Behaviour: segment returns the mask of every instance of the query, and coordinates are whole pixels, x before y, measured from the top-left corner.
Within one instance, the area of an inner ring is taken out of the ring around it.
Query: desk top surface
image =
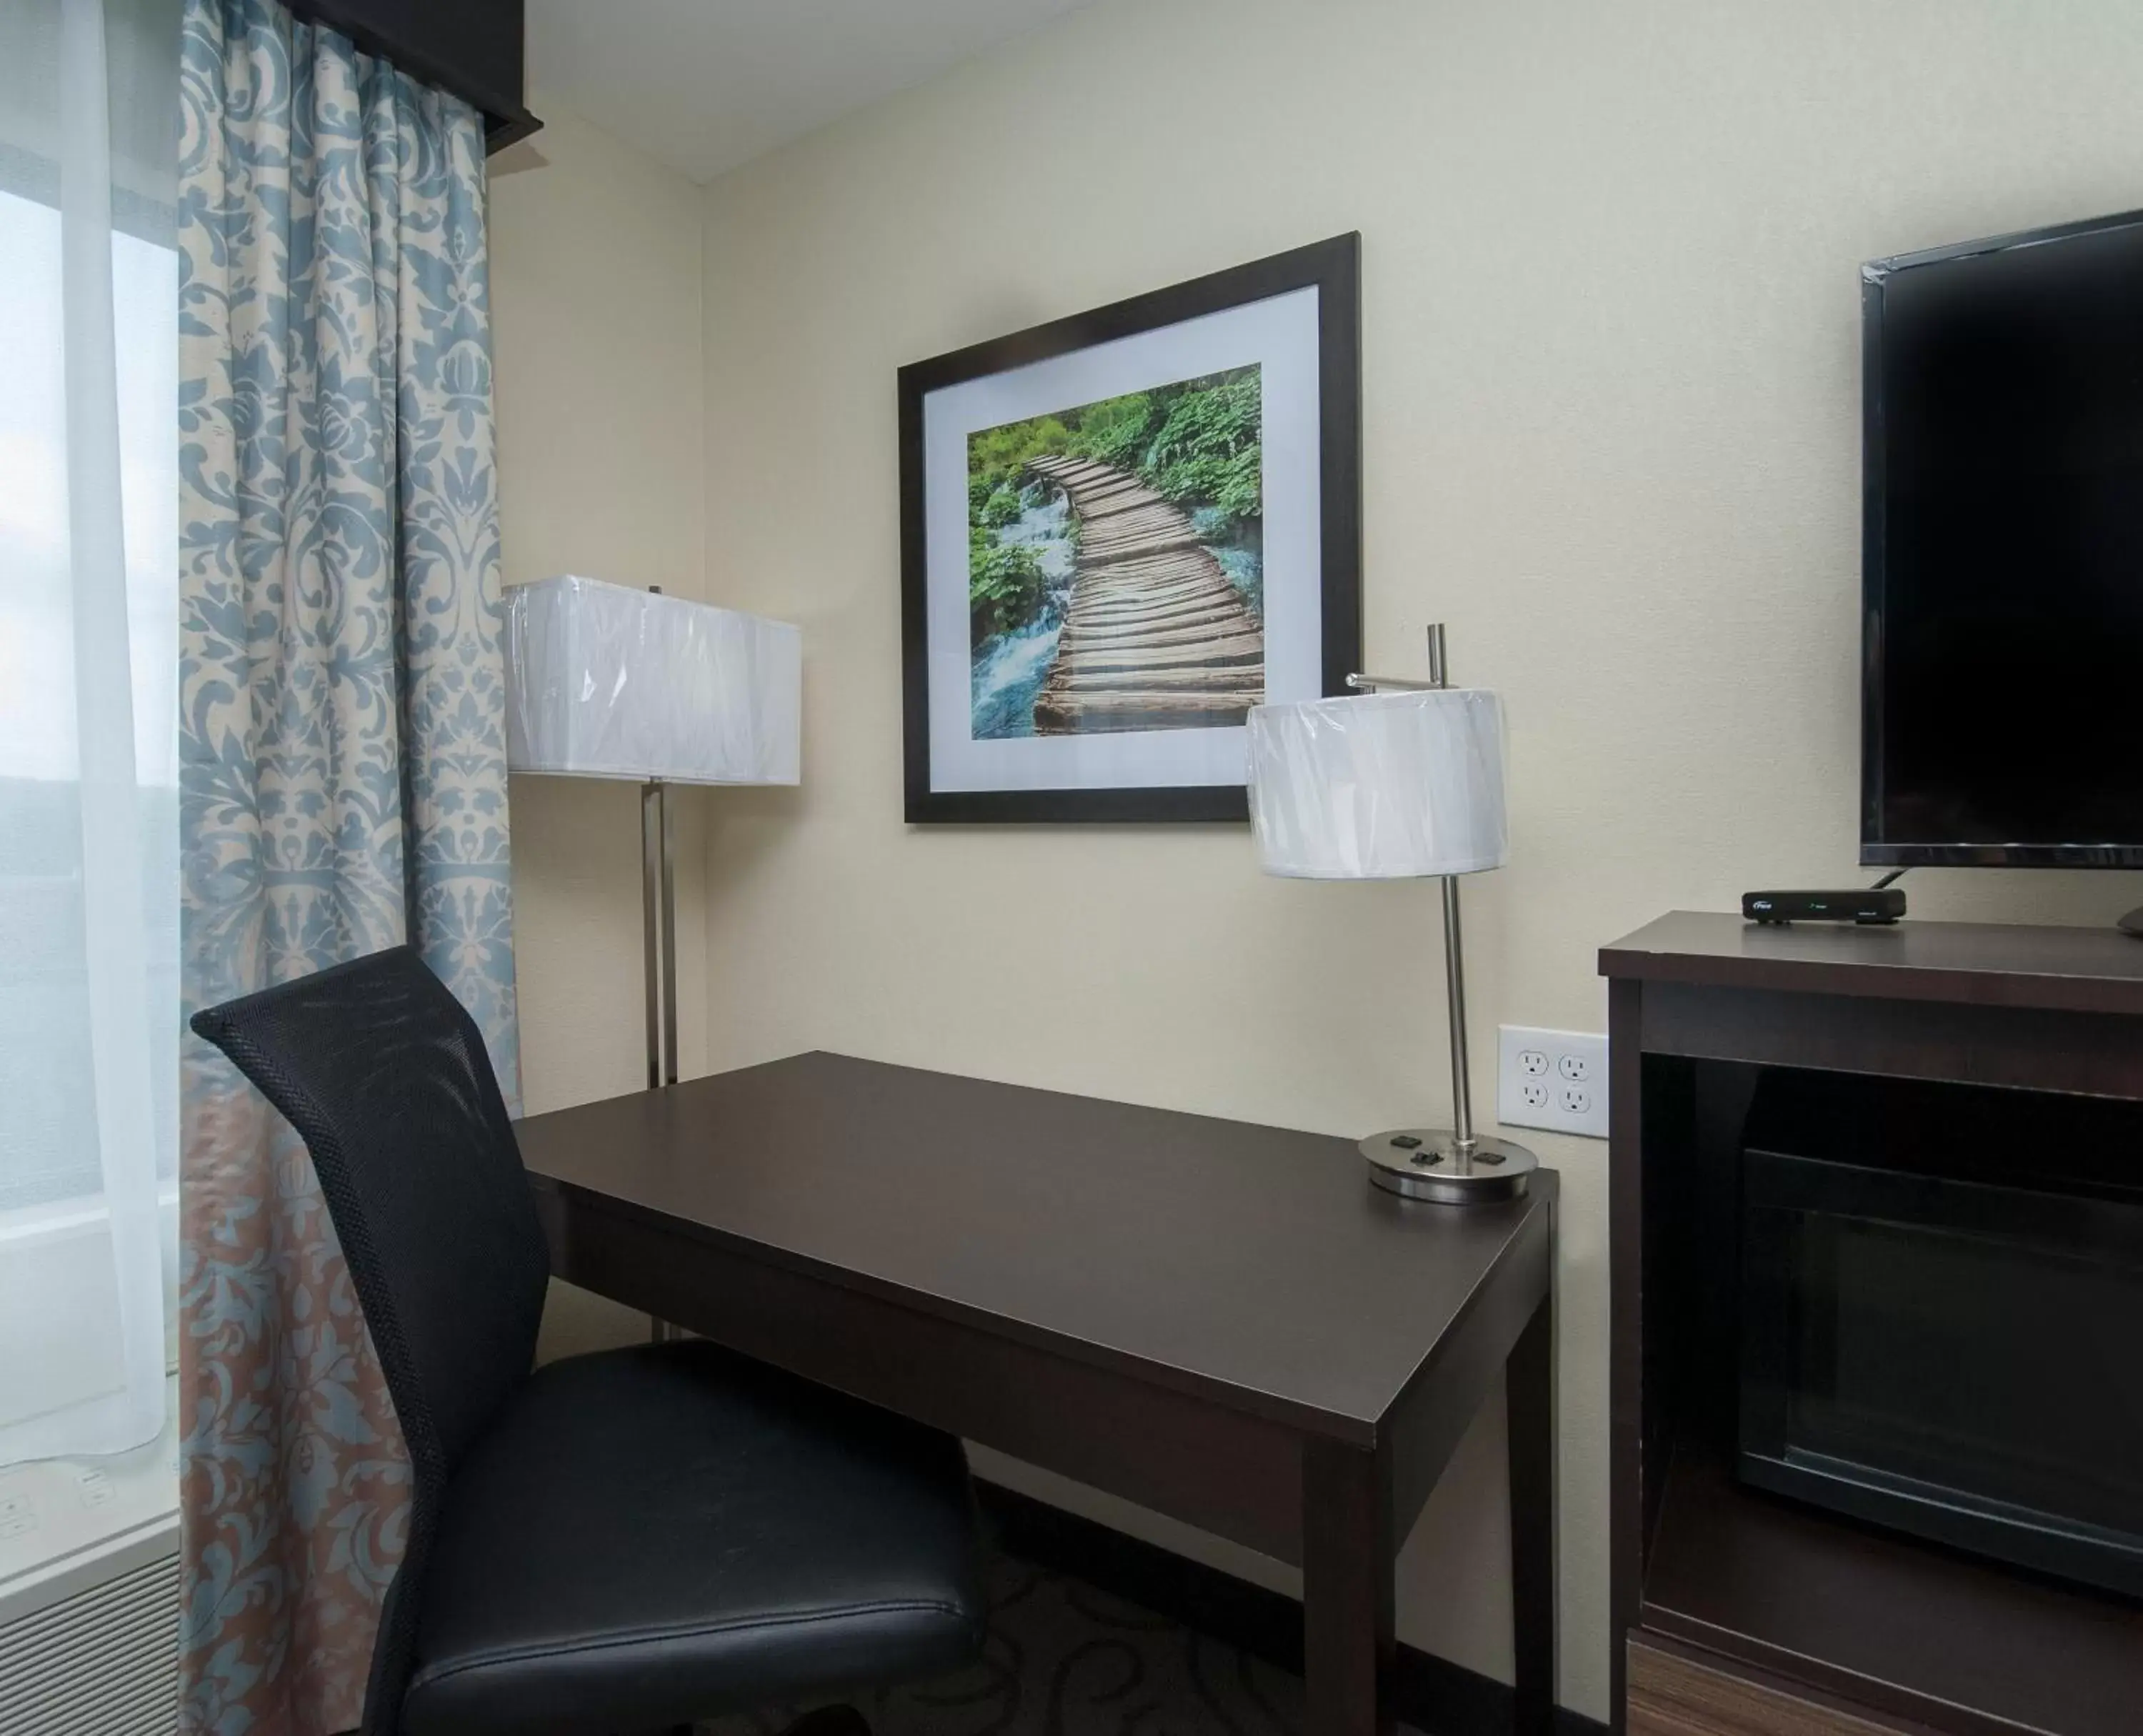
[[[1704,986],[2143,1016],[2143,940],[2112,927],[1910,921],[1884,926],[1809,922],[1766,927],[1728,913],[1674,912],[1601,949],[1599,970],[1605,977]]]
[[[566,1190],[580,1204],[660,1217],[688,1235],[1096,1362],[1136,1369],[1185,1390],[1305,1426],[1376,1425],[1416,1372],[1441,1353],[1487,1278],[1517,1246],[1545,1230],[1557,1178],[1542,1170],[1530,1196],[1505,1204],[1452,1208],[1404,1200],[1371,1186],[1354,1141],[935,1073],[820,1052],[531,1117],[517,1128],[535,1186]]]

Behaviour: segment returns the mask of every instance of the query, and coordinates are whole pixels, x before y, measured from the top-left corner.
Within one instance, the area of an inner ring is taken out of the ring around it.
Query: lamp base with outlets
[[[1534,1153],[1515,1143],[1483,1137],[1475,1139],[1470,1154],[1460,1155],[1453,1131],[1443,1129],[1409,1128],[1387,1130],[1359,1141],[1359,1149],[1368,1160],[1369,1178],[1375,1185],[1407,1198],[1447,1204],[1488,1204],[1521,1197],[1528,1189],[1530,1175],[1539,1165]]]

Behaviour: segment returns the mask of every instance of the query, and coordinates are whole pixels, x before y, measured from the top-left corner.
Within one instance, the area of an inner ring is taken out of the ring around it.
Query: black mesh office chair
[[[225,1052],[295,1127],[310,1150],[411,1454],[414,1500],[406,1556],[390,1588],[367,1689],[364,1736],[603,1736],[681,1725],[727,1710],[931,1673],[968,1661],[979,1646],[983,1617],[966,1466],[957,1440],[695,1340],[591,1354],[531,1369],[549,1264],[512,1132],[478,1028],[410,948],[398,947],[195,1015],[193,1030]]]

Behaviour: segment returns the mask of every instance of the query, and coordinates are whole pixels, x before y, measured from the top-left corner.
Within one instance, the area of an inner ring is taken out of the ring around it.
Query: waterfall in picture
[[[1066,495],[1054,487],[1034,482],[1021,493],[1019,515],[993,532],[996,548],[1032,551],[1045,586],[1041,611],[1030,623],[988,636],[973,648],[971,674],[972,730],[976,739],[1021,737],[1034,734],[1034,701],[1053,661],[1069,593],[1076,542]]]
[[[1190,513],[1192,528],[1250,608],[1261,621],[1263,610],[1262,564],[1262,522],[1260,519],[1236,520],[1213,507],[1200,507]]]

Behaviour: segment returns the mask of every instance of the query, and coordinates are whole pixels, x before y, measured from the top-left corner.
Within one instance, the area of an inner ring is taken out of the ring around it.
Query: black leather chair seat
[[[417,1621],[414,1668],[402,1708],[403,1736],[613,1736],[857,1683],[878,1684],[958,1666],[974,1655],[986,1613],[976,1573],[967,1471],[958,1441],[706,1344],[691,1341],[577,1357],[540,1368],[469,1452],[448,1486]]]

